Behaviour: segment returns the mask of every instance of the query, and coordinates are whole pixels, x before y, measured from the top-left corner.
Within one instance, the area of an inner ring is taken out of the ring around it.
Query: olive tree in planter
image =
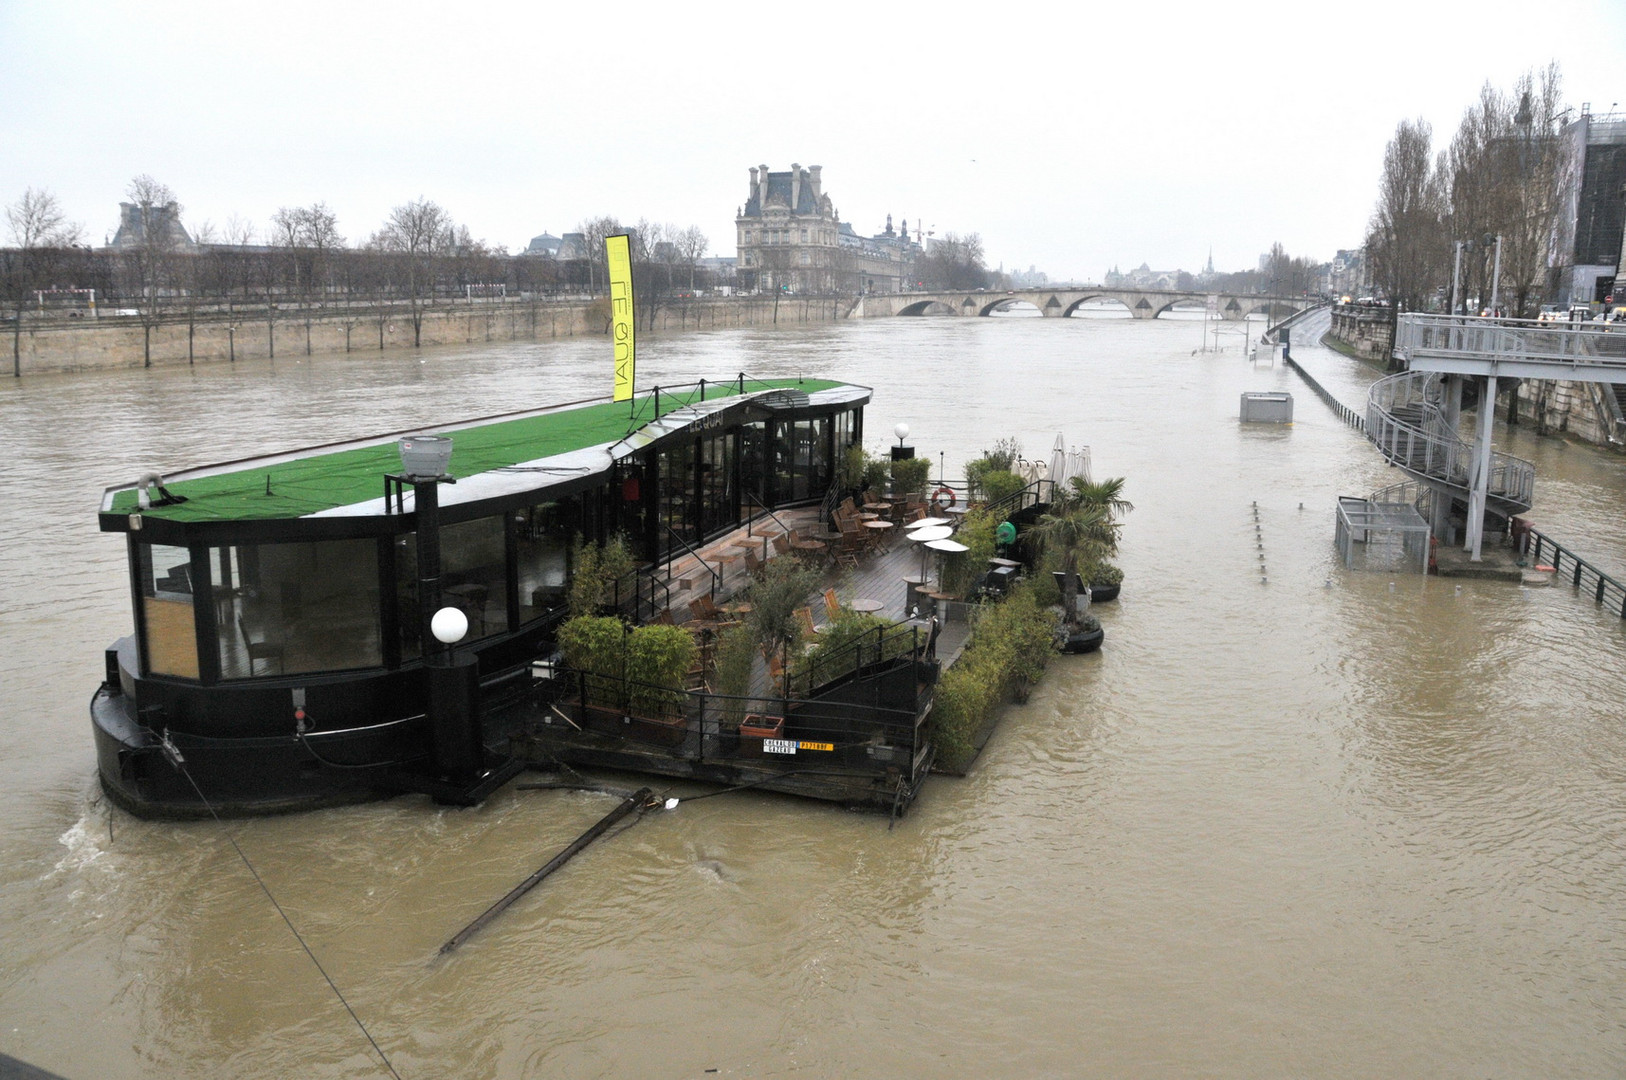
[[[770,560],[750,590],[748,597],[752,607],[744,623],[765,655],[790,654],[801,641],[801,628],[795,610],[805,605],[820,579],[819,572],[793,559],[783,557]]]

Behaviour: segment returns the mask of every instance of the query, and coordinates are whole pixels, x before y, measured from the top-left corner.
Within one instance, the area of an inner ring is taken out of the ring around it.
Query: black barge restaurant
[[[649,743],[598,740],[567,692],[540,683],[567,679],[548,662],[564,612],[574,541],[624,536],[644,567],[619,590],[614,605],[634,624],[666,617],[662,564],[773,509],[820,503],[832,485],[842,452],[861,440],[869,388],[822,380],[752,380],[654,390],[628,403],[592,402],[486,418],[436,429],[453,444],[445,476],[405,475],[396,435],[221,464],[109,489],[101,502],[100,528],[126,534],[134,631],[107,650],[105,680],[91,704],[101,783],[119,805],[145,816],[274,812],[418,790],[450,802],[475,802],[518,770],[511,749],[545,719],[576,738],[585,758],[727,783],[795,772],[740,735],[741,721],[761,723],[760,708],[691,695],[675,728]],[[784,721],[814,723],[830,745],[864,743],[864,752],[833,755],[850,801],[890,802],[910,798],[931,757],[920,734],[921,688],[933,682],[924,648],[889,648],[886,665],[857,663],[839,687],[804,686],[805,701],[782,690]],[[453,651],[430,636],[431,615],[445,605],[465,613],[469,629]]]

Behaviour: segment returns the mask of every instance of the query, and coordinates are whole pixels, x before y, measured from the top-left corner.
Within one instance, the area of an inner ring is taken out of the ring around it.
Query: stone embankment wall
[[[1360,357],[1388,366],[1393,348],[1392,326],[1389,311],[1381,309],[1340,307],[1333,307],[1329,336],[1343,344]]]
[[[1619,418],[1621,410],[1612,386],[1582,382],[1536,380],[1521,380],[1511,399],[1519,424],[1543,433],[1567,436],[1583,442],[1617,450],[1626,449],[1619,440],[1626,432]]]
[[[210,312],[190,321],[184,314],[167,316],[148,331],[137,316],[25,321],[16,337],[11,326],[0,331],[6,354],[17,344],[16,369],[21,375],[144,366],[148,355],[153,366],[413,348],[413,325],[405,308],[356,307],[303,310],[284,307],[269,321],[264,311]],[[534,301],[518,300],[439,303],[423,312],[421,344],[439,346],[509,341],[538,341],[607,333],[609,312],[606,300]],[[767,296],[674,299],[660,302],[652,313],[640,310],[638,330],[658,332],[828,322],[849,316],[856,299],[840,297]]]

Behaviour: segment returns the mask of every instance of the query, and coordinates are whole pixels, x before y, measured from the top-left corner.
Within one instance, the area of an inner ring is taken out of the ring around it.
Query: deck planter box
[[[764,752],[762,742],[766,739],[780,739],[784,738],[785,718],[781,716],[769,716],[758,714],[748,714],[741,722],[739,729],[741,756],[759,758],[767,756]]]

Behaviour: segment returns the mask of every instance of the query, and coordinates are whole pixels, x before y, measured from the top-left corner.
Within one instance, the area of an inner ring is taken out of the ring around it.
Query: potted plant
[[[1057,635],[1062,652],[1087,652],[1099,647],[1104,636],[1098,621],[1079,609],[1080,576],[1078,566],[1093,559],[1102,558],[1115,548],[1117,526],[1110,520],[1107,510],[1100,506],[1072,505],[1058,508],[1059,512],[1045,514],[1033,531],[1034,537],[1045,550],[1055,553],[1060,564],[1061,609]]]
[[[765,756],[763,741],[769,739],[783,739],[786,719],[782,716],[771,716],[760,714],[748,714],[742,720],[739,727],[740,743],[740,752],[742,756],[757,757]]]
[[[1089,561],[1081,571],[1089,590],[1091,603],[1107,602],[1115,600],[1119,594],[1123,577],[1121,569],[1112,563],[1103,559]]]
[[[686,720],[682,708],[685,697],[684,684],[686,676],[696,659],[697,651],[692,636],[680,626],[650,625],[638,628],[627,637],[625,663],[630,717],[642,724],[657,741],[680,742],[686,732]]]
[[[617,618],[583,615],[567,620],[559,629],[558,643],[566,664],[579,674],[580,703],[586,716],[594,718],[596,726],[605,726],[612,722],[618,723],[623,705],[626,650],[626,628]]]
[[[892,498],[901,500],[912,494],[923,493],[928,481],[931,468],[930,458],[917,458],[897,459],[890,462],[890,468],[892,484]]]

